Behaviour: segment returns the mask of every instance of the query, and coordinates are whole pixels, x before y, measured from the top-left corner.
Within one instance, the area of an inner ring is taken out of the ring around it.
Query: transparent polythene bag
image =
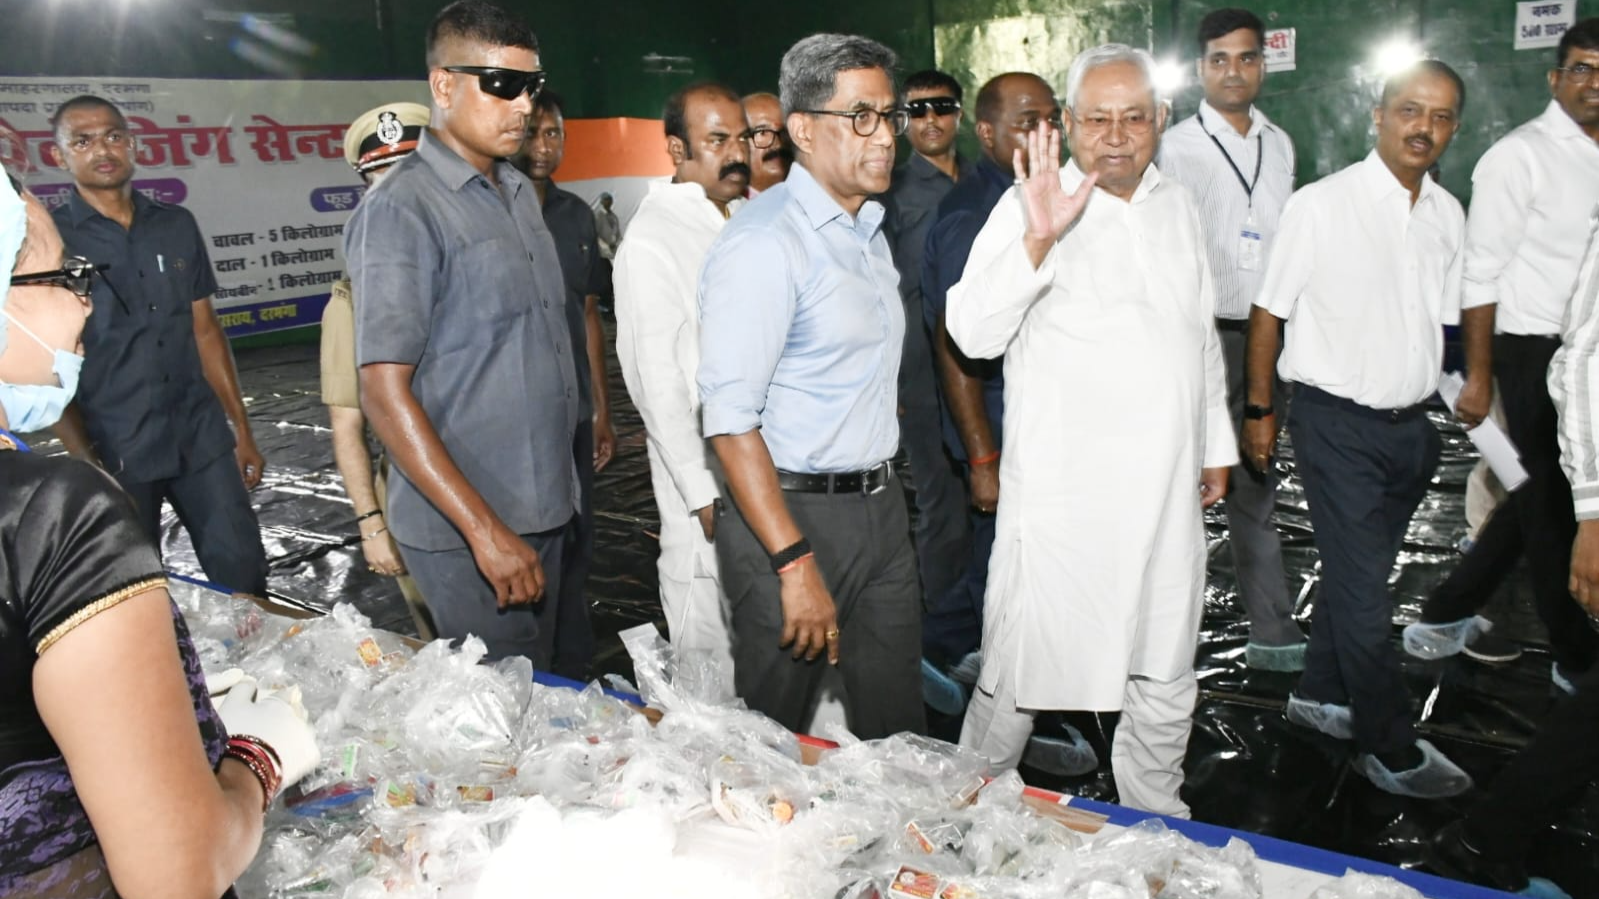
[[[1423,894],[1411,887],[1391,878],[1348,870],[1342,877],[1319,888],[1311,895],[1311,899],[1423,899]]]

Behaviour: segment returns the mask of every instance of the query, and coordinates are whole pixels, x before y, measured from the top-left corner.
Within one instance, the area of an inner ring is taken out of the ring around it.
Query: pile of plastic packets
[[[511,897],[515,896],[808,897],[827,899],[989,899],[1048,896],[1068,899],[1262,899],[1261,881],[1250,846],[1238,839],[1219,849],[1195,843],[1155,822],[1091,839],[1023,803],[1023,784],[1013,771],[990,780],[984,759],[948,743],[910,736],[863,743],[835,733],[842,745],[805,765],[795,736],[738,704],[711,700],[726,693],[722,672],[675,657],[649,625],[624,633],[642,697],[661,714],[656,722],[592,685],[581,691],[535,684],[525,659],[480,665],[485,649],[475,638],[456,651],[441,640],[415,652],[344,604],[325,617],[297,622],[262,612],[252,604],[176,583],[173,588],[208,673],[239,667],[266,686],[298,685],[324,755],[322,767],[274,803],[259,856],[237,885],[243,897]],[[1346,878],[1325,894],[1340,899],[1417,896],[1392,881],[1365,885]]]

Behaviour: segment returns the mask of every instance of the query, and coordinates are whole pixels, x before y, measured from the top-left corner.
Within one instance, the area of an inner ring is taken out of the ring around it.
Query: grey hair
[[[1116,63],[1132,63],[1139,68],[1153,96],[1157,93],[1155,86],[1155,61],[1148,51],[1123,44],[1111,43],[1091,48],[1082,52],[1073,60],[1067,75],[1064,100],[1068,109],[1075,110],[1081,86],[1088,72],[1100,67]]]
[[[815,34],[798,41],[784,55],[781,61],[779,83],[782,112],[785,118],[796,110],[820,109],[833,98],[836,90],[836,77],[840,72],[876,68],[882,69],[892,77],[898,61],[894,52],[881,43],[860,36],[835,34]]]

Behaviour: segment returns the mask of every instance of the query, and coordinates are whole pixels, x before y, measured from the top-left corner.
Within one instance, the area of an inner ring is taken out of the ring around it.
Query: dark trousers
[[[1570,485],[1560,465],[1557,413],[1547,387],[1548,366],[1560,344],[1558,338],[1500,335],[1494,338],[1494,369],[1510,436],[1530,477],[1489,520],[1476,545],[1425,606],[1422,618],[1430,622],[1452,621],[1472,615],[1488,602],[1515,559],[1510,550],[1518,545],[1527,562],[1537,609],[1548,631],[1552,654],[1569,675],[1589,670],[1599,655],[1599,637],[1588,624],[1586,613],[1571,598],[1568,588],[1571,548],[1577,529]]]
[[[134,501],[141,525],[158,547],[161,542],[161,513],[163,500],[170,503],[190,537],[197,558],[208,580],[234,591],[265,597],[268,567],[259,525],[232,451],[228,451],[195,469],[171,479],[148,482],[130,481],[119,475],[116,479]]]
[[[406,567],[426,597],[439,637],[457,642],[473,634],[485,642],[489,662],[520,654],[530,659],[537,670],[550,671],[560,619],[559,608],[562,598],[562,561],[568,526],[545,532],[522,535],[522,539],[539,554],[545,580],[544,597],[538,602],[498,609],[494,590],[478,569],[470,548],[464,547],[436,552],[398,544]]]
[[[1441,439],[1423,414],[1393,420],[1311,387],[1300,387],[1295,394],[1289,425],[1298,471],[1302,479],[1321,566],[1320,586],[1313,615],[1305,669],[1297,690],[1302,697],[1320,702],[1351,705],[1356,747],[1363,753],[1389,752],[1414,743],[1415,735],[1411,711],[1392,637],[1392,603],[1386,587],[1412,516],[1428,488],[1440,457]]]
[[[1599,777],[1599,669],[1591,669],[1576,681],[1576,695],[1562,696],[1544,719],[1532,741],[1497,775],[1489,790],[1468,815],[1465,826],[1470,844],[1490,857],[1521,862],[1535,840],[1541,839],[1557,814],[1583,795],[1586,785]]]
[[[968,653],[975,651],[981,646],[984,603],[989,566],[996,529],[996,515],[972,510],[968,512],[970,532],[970,551],[964,574],[953,587],[940,596],[928,595],[923,624],[923,654],[936,664],[947,665],[957,662]]]
[[[945,597],[960,586],[970,550],[967,493],[944,446],[937,385],[931,348],[918,298],[906,304],[906,332],[899,381],[899,403],[904,412],[899,418],[901,443],[907,457],[918,515],[915,530],[915,550],[924,602],[930,607],[942,604]]]
[[[898,479],[891,479],[887,488],[871,495],[785,492],[784,497],[793,519],[811,543],[817,565],[836,605],[840,636],[838,669],[844,681],[848,727],[861,739],[876,739],[904,731],[924,734],[926,727],[920,677],[921,615],[915,556],[910,544],[907,508]],[[826,656],[811,662],[793,659],[790,650],[780,648],[783,620],[779,577],[771,571],[768,555],[735,506],[729,503],[719,515],[715,545],[723,586],[731,605],[736,692],[747,704],[792,730],[799,730],[822,682]]]
[[[588,681],[595,648],[595,640],[586,593],[586,583],[594,548],[593,486],[594,482],[593,452],[594,428],[591,419],[579,423],[573,443],[580,486],[580,509],[569,525],[562,566],[562,583],[552,671],[559,675],[581,681]]]

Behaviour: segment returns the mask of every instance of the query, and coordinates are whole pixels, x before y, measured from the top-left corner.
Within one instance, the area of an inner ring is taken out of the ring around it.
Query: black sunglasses
[[[51,271],[13,275],[10,279],[10,286],[43,285],[61,287],[67,289],[80,298],[86,299],[90,296],[93,280],[97,273],[103,272],[110,267],[106,264],[95,264],[82,257],[70,257],[63,261],[62,268]]]
[[[955,114],[961,110],[962,106],[960,101],[950,97],[938,97],[913,100],[906,102],[903,107],[911,119],[919,119],[924,117],[929,113],[938,116],[945,116]]]
[[[514,101],[524,93],[536,99],[546,83],[547,74],[544,70],[526,71],[493,67],[469,66],[444,66],[443,71],[478,76],[480,89],[485,93],[503,100]]]

